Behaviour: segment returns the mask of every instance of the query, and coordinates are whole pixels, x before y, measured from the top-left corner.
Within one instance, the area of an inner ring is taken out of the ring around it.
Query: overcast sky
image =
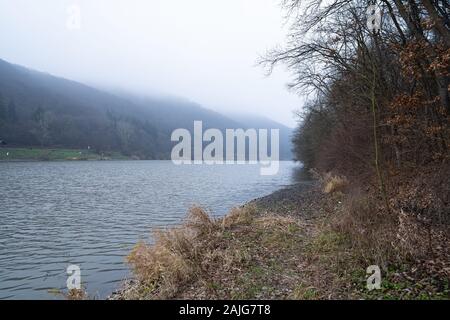
[[[116,87],[153,94],[173,95],[186,98],[213,110],[252,113],[268,117],[293,127],[295,122],[292,112],[301,107],[302,99],[285,89],[290,77],[282,67],[269,77],[265,77],[263,68],[255,64],[259,56],[275,46],[284,42],[287,27],[283,25],[283,12],[279,5],[279,0],[72,0],[0,0],[0,58],[5,60],[59,76],[99,86]],[[80,24],[73,6],[80,9]]]

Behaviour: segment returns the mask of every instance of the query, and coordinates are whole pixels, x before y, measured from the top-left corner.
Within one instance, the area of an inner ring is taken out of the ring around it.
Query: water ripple
[[[67,278],[66,269],[71,263],[81,266],[82,281],[89,291],[105,298],[129,273],[124,259],[135,243],[142,239],[151,241],[150,232],[153,227],[166,227],[180,223],[189,207],[196,204],[209,208],[215,216],[222,215],[234,206],[273,191],[291,182],[292,163],[282,163],[279,174],[274,176],[259,176],[259,166],[175,166],[169,161],[119,161],[115,162],[66,162],[0,163],[2,181],[0,187],[0,299],[56,299],[48,291],[53,288],[64,288]]]

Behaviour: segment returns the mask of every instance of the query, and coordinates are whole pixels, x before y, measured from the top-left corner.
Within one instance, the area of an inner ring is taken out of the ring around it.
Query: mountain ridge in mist
[[[0,59],[0,139],[13,146],[31,146],[77,148],[85,148],[89,146],[98,152],[117,151],[144,159],[169,159],[173,144],[170,140],[170,133],[177,128],[192,130],[194,120],[202,120],[205,128],[230,129],[251,127],[250,117],[236,119],[205,108],[200,105],[184,99],[137,95],[123,91],[105,91],[74,81],[6,62]],[[286,142],[284,133],[279,135],[283,137],[281,155],[281,159],[290,159],[290,147],[284,147],[291,142]],[[286,127],[271,121],[271,128],[280,128],[281,132],[286,132]]]

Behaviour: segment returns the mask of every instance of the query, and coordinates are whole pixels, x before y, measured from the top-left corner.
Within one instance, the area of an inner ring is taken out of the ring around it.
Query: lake
[[[151,241],[150,234],[151,227],[164,227],[180,223],[185,216],[188,208],[195,204],[205,207],[215,216],[221,216],[233,207],[270,193],[293,182],[293,170],[298,166],[291,162],[281,162],[278,174],[273,176],[260,176],[258,165],[186,165],[176,166],[169,161],[88,161],[80,162],[0,162],[1,181],[0,186],[0,299],[55,299],[62,298],[51,293],[55,289],[65,289],[67,277],[66,267],[73,264],[80,266],[82,282],[89,294],[98,298],[104,298],[120,286],[122,280],[129,276],[130,272],[125,262],[125,257],[139,240]]]

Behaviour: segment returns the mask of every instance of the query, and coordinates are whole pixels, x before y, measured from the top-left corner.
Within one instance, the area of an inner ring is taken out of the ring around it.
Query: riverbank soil
[[[112,295],[110,299],[449,299],[450,259],[448,236],[445,230],[425,226],[405,214],[387,216],[379,214],[378,208],[380,201],[349,189],[344,178],[328,176],[319,181],[302,183],[280,190],[269,196],[255,200],[242,207],[234,209],[224,218],[214,220],[202,208],[192,208],[183,225],[177,228],[155,232],[153,244],[139,243],[127,258],[134,272],[135,279],[127,283],[122,290]],[[367,290],[367,268],[373,265],[379,266],[381,273],[380,289]]]

